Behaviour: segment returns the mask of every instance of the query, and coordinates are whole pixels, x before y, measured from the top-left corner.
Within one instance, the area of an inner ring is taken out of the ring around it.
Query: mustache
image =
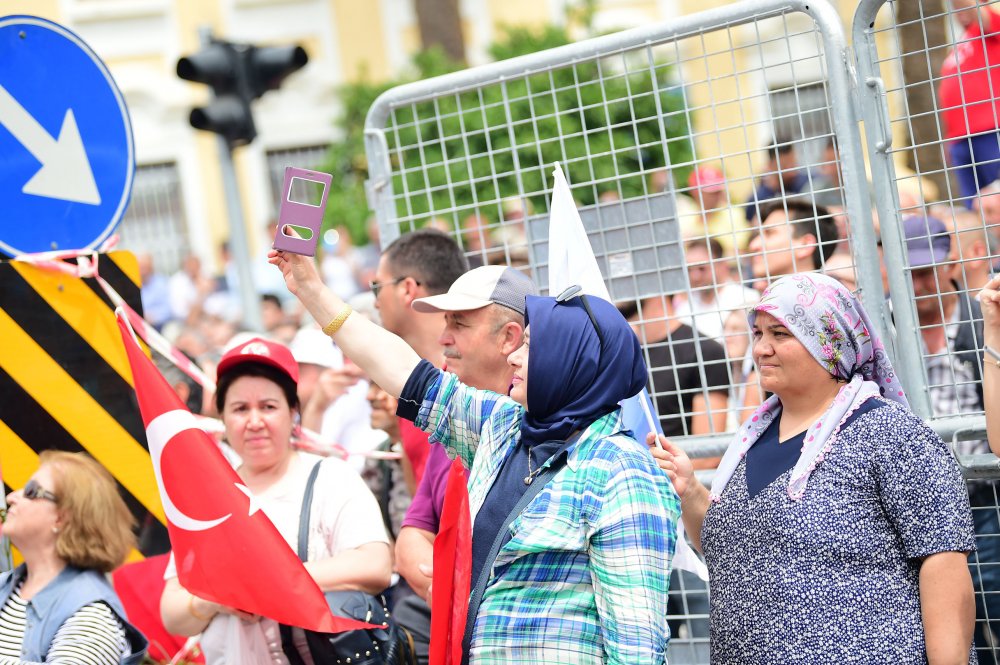
[[[457,351],[450,348],[446,348],[442,351],[445,358],[454,359],[460,359],[462,358],[461,354]]]

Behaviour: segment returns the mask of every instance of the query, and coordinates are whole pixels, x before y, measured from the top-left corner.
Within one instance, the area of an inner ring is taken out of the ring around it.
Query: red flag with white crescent
[[[262,511],[255,497],[228,463],[217,446],[203,430],[147,356],[140,349],[119,314],[118,322],[126,349],[164,511],[180,585],[199,597],[250,613],[261,615],[284,624],[329,633],[373,627],[365,623],[331,615],[323,593],[284,539]]]
[[[460,459],[455,457],[449,472],[438,533],[435,538],[433,550],[433,578],[431,624],[431,637],[429,651],[429,662],[439,665],[459,665],[462,661],[462,643],[465,631],[471,585],[472,547],[472,534],[467,483],[464,467]]]

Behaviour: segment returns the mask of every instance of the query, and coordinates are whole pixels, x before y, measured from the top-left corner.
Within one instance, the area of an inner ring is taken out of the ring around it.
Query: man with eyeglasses
[[[370,283],[383,328],[403,338],[421,357],[440,368],[445,361],[437,341],[445,326],[444,314],[418,314],[410,307],[416,299],[445,293],[455,280],[468,270],[467,262],[457,242],[445,233],[428,227],[402,235],[387,246],[380,257],[374,277]],[[420,482],[430,448],[426,435],[407,420],[400,419],[400,431],[405,454],[412,468],[415,484]]]
[[[432,229],[422,229],[404,235],[392,242],[382,253],[373,279],[370,284],[383,327],[401,337],[423,358],[440,367],[443,360],[438,340],[444,325],[444,314],[418,315],[410,307],[416,299],[445,293],[455,280],[469,269],[459,245],[448,235]]]

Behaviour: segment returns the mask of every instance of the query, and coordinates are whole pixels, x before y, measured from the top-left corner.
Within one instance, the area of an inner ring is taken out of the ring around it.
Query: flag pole
[[[661,450],[663,450],[663,446],[659,439],[659,436],[655,434],[657,433],[656,423],[649,407],[647,400],[645,399],[645,395],[641,395],[640,400],[645,417],[651,433],[654,433],[654,440],[657,447]]]

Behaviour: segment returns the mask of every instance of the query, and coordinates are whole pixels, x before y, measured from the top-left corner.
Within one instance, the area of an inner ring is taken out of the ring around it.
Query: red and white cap
[[[725,182],[725,176],[722,171],[715,167],[706,165],[698,168],[691,172],[688,181],[689,187],[693,189],[701,189],[707,192],[720,191],[724,188]]]
[[[250,362],[263,364],[271,366],[285,373],[297,384],[299,376],[298,365],[289,348],[279,343],[255,337],[235,345],[224,354],[217,367],[217,376],[220,378],[233,368],[241,364]]]

